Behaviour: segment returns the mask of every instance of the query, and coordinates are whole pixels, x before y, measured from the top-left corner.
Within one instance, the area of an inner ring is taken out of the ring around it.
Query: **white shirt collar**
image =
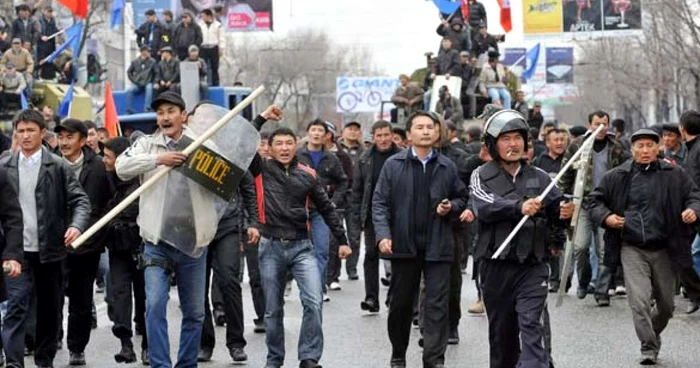
[[[25,153],[20,152],[19,157],[19,161],[24,164],[28,166],[33,166],[40,162],[42,157],[42,149],[40,149],[27,158],[24,154]]]

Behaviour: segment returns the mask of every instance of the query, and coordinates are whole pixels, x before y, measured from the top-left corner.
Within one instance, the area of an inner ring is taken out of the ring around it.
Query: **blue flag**
[[[111,15],[110,28],[114,28],[119,25],[122,24],[123,14],[125,6],[125,0],[114,0],[112,6]]]
[[[438,7],[439,11],[444,14],[451,14],[458,10],[459,9],[461,5],[461,1],[439,0],[433,0],[434,4]]]
[[[534,75],[537,65],[539,58],[541,45],[539,42],[537,45],[528,51],[526,55],[527,65],[526,69],[522,75],[525,80],[531,79]]]
[[[78,55],[82,33],[83,33],[83,22],[79,22],[68,28],[65,32],[66,38],[66,42],[62,44],[50,55],[46,58],[46,62],[49,63],[53,62],[61,53],[69,47],[72,47],[73,57],[76,61],[78,59]]]
[[[29,105],[26,97],[24,93],[24,91],[22,91],[21,95],[20,93],[21,101],[21,109],[24,110],[25,110],[29,108]]]
[[[65,95],[58,108],[58,114],[62,119],[67,117],[69,115],[72,102],[73,98],[74,86],[74,81],[68,89],[65,94]]]

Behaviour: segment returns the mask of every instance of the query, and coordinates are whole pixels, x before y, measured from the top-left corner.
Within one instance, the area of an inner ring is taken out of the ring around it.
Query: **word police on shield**
[[[227,159],[203,145],[188,156],[187,162],[175,169],[190,179],[201,185],[227,202],[232,199],[245,171],[235,165]],[[187,136],[183,135],[177,146],[177,150],[180,151],[191,144],[193,140]]]

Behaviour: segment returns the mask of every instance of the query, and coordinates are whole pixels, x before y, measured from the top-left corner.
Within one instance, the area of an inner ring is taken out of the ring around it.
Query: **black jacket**
[[[107,228],[107,233],[105,237],[107,240],[106,245],[110,251],[127,252],[139,251],[142,241],[137,221],[139,210],[139,201],[134,201],[123,211],[116,216],[109,224]],[[140,186],[140,180],[136,178],[129,181],[123,181],[118,178],[115,173],[108,173],[113,195],[108,204],[108,208],[111,209],[115,207],[120,203]]]
[[[492,161],[478,168],[472,173],[470,192],[470,202],[480,225],[478,240],[474,258],[490,259],[523,216],[522,205],[525,200],[539,196],[552,180],[547,173],[529,164],[523,164],[514,178],[502,168],[498,162]],[[550,253],[548,247],[560,248],[562,243],[550,241],[553,230],[562,236],[566,226],[565,222],[559,219],[559,203],[563,196],[558,188],[554,187],[543,201],[542,211],[527,221],[501,255],[498,260],[520,263],[536,263],[548,259]]]
[[[437,64],[436,75],[442,75],[449,74],[453,76],[461,77],[461,62],[459,52],[453,48],[448,51],[445,51],[438,56],[437,60]]]
[[[412,205],[414,192],[412,175],[413,171],[412,165],[422,165],[409,149],[389,157],[382,170],[374,194],[372,204],[372,219],[376,234],[377,243],[384,239],[392,239],[392,254],[384,257],[394,259],[418,257],[417,247],[414,241],[414,233]],[[429,190],[430,194],[431,208],[436,208],[443,199],[450,199],[452,207],[451,213],[461,213],[466,207],[466,188],[459,178],[457,169],[450,159],[434,151],[432,159],[437,161],[433,171]],[[436,262],[451,262],[453,257],[452,226],[449,216],[440,216],[434,211],[424,214],[430,218],[430,243],[426,246],[425,260]]]
[[[353,179],[349,206],[348,227],[348,233],[351,243],[360,244],[361,233],[367,224],[367,220],[371,215],[372,205],[371,201],[373,193],[371,191],[373,187],[372,178],[374,167],[374,160],[372,152],[376,151],[376,145],[373,145],[370,149],[365,151],[360,157],[357,164],[354,168]],[[393,144],[392,145],[390,152],[394,154],[401,152],[400,148]]]
[[[695,139],[686,143],[688,150],[685,160],[682,166],[686,171],[696,185],[700,185],[700,137],[696,137]]]
[[[64,242],[64,236],[68,227],[74,227],[83,232],[88,228],[90,221],[90,202],[72,170],[62,158],[49,152],[46,148],[42,148],[42,159],[37,184],[36,195],[40,261],[44,263],[60,261],[65,259],[67,252]],[[18,169],[19,153],[15,153],[0,158],[0,170],[6,172],[14,194],[19,196],[19,173]]]
[[[489,51],[489,48],[493,48],[496,52],[499,50],[498,43],[496,39],[493,35],[489,34],[483,37],[480,33],[475,36],[473,40],[472,45],[473,50],[472,51],[474,55],[480,55]]]
[[[700,190],[685,171],[679,167],[670,164],[662,160],[657,160],[658,165],[658,171],[650,180],[654,181],[651,187],[656,189],[654,195],[656,215],[663,216],[665,226],[672,235],[667,244],[667,250],[674,265],[680,269],[688,268],[693,266],[690,246],[695,235],[695,231],[691,225],[687,225],[682,222],[681,213],[689,207],[700,217]],[[623,217],[627,206],[627,202],[632,174],[632,159],[609,171],[604,175],[600,184],[590,195],[589,214],[594,223],[606,229],[604,238],[605,242],[604,262],[608,266],[616,266],[620,259],[620,252],[622,245],[622,234],[620,230],[607,228],[604,221],[609,215],[616,214]],[[626,219],[626,225],[633,222]]]
[[[158,63],[155,72],[154,82],[158,83],[162,81],[166,82],[170,82],[174,84],[180,82],[180,72],[179,61],[174,56],[168,63],[162,58]]]
[[[36,23],[36,20],[30,17],[27,22],[25,27],[24,22],[19,18],[15,19],[12,24],[11,31],[11,36],[8,35],[8,39],[20,38],[23,42],[28,41],[34,44],[38,38],[38,30],[39,28]]]
[[[472,38],[470,29],[464,26],[461,19],[457,18],[453,18],[449,26],[446,26],[442,24],[438,27],[436,31],[438,35],[449,38],[452,42],[452,48],[459,52],[463,51],[472,52],[472,47],[471,40]],[[461,27],[459,31],[456,31],[451,27],[455,24],[459,24]],[[442,46],[439,52],[443,52]]]
[[[33,41],[36,46],[36,48],[38,59],[42,59],[48,56],[56,49],[56,37],[47,41],[42,41],[41,36],[50,36],[59,32],[55,18],[48,19],[42,15],[41,15],[36,23],[37,29],[36,36],[37,38]]]
[[[321,184],[334,204],[336,208],[344,208],[348,187],[348,179],[338,158],[336,155],[323,149],[323,155],[316,170],[320,184]],[[309,168],[313,167],[311,157],[306,145],[297,150],[297,157],[299,161]]]
[[[157,68],[156,61],[151,57],[144,59],[140,56],[133,60],[130,66],[127,71],[130,81],[136,85],[142,87],[154,82],[155,73]]]
[[[232,232],[240,232],[244,231],[244,222],[247,222],[247,227],[259,228],[258,220],[259,216],[256,198],[256,191],[254,179],[250,173],[246,172],[243,176],[239,185],[238,192],[228,206],[224,215],[220,220],[215,239],[220,238]],[[248,221],[243,221],[245,216]]]
[[[0,229],[0,252],[2,255],[2,260],[14,260],[22,263],[24,254],[23,247],[23,222],[22,211],[16,194],[9,183],[6,170],[0,170],[0,210]],[[0,302],[7,300],[7,296],[4,278],[0,278]]]
[[[483,4],[477,1],[472,1],[474,2],[469,3],[468,7],[469,11],[469,16],[467,20],[466,20],[470,27],[478,29],[482,21],[487,24],[487,13]],[[457,11],[461,14],[460,10]]]
[[[105,166],[100,156],[97,156],[89,147],[84,147],[83,150],[84,159],[83,166],[78,179],[90,202],[90,212],[88,228],[98,221],[107,211],[108,203],[112,196],[111,188]],[[83,254],[100,253],[104,250],[106,231],[101,230],[78,248],[70,251],[71,253],[78,254]]]
[[[162,47],[167,46],[171,44],[171,39],[169,34],[160,22],[156,21],[153,25],[153,30],[152,41],[150,41],[151,31],[150,29],[151,25],[150,21],[143,24],[135,31],[137,44],[139,47],[145,44],[150,46],[152,55],[156,55],[160,51]]]
[[[188,49],[190,45],[201,46],[203,40],[201,27],[197,24],[193,23],[186,27],[183,23],[179,23],[175,28],[173,32],[172,42],[173,50],[180,59],[183,60],[188,56]],[[191,19],[195,19],[193,15]]]
[[[326,222],[339,245],[348,245],[347,238],[340,218],[336,211],[333,203],[329,199],[314,170],[299,162],[297,158],[293,159],[290,166],[286,168],[275,160],[264,160],[257,154],[250,166],[249,170],[255,178],[257,198],[262,199],[258,202],[259,222],[261,226],[261,232],[263,236],[281,239],[296,240],[309,239],[309,202],[313,203]],[[259,131],[266,120],[259,115],[252,123]]]

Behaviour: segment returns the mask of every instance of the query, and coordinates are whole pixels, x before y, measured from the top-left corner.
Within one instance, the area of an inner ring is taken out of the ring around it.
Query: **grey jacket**
[[[156,62],[153,58],[143,59],[140,56],[133,60],[127,71],[129,79],[133,83],[138,86],[143,87],[150,83],[153,83],[155,75],[156,67]]]

